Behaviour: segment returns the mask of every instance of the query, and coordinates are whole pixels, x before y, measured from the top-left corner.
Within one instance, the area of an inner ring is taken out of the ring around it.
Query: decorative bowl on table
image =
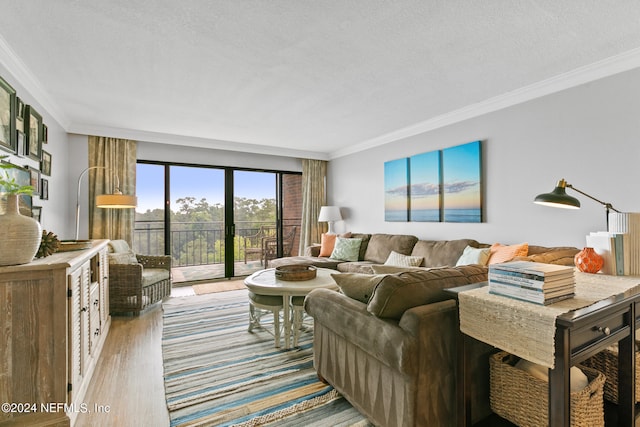
[[[280,280],[289,281],[302,281],[314,279],[316,276],[317,271],[316,267],[312,265],[302,264],[295,264],[291,265],[286,265],[280,266],[275,268],[275,277]]]

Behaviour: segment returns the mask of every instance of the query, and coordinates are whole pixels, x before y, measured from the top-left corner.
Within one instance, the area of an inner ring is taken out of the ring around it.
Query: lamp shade
[[[106,194],[104,195],[98,195],[96,198],[96,207],[101,208],[122,209],[135,208],[137,205],[137,197],[135,196],[120,194]]]
[[[335,206],[322,206],[319,213],[318,222],[333,222],[342,220],[342,218],[339,207]]]
[[[540,194],[534,199],[534,203],[554,207],[570,209],[580,209],[580,201],[572,196],[566,194],[566,187],[567,185],[565,180],[561,179],[557,184],[553,191],[549,193]]]

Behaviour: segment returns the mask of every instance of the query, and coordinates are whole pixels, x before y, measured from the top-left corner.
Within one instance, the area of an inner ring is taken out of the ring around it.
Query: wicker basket
[[[520,359],[506,352],[500,352],[490,356],[490,402],[492,410],[502,417],[521,427],[536,427],[548,425],[548,383],[535,377],[513,365]],[[603,388],[605,381],[604,375],[595,369],[579,366],[589,380],[589,385],[579,392],[571,392],[571,427],[589,427],[604,426],[604,413]]]
[[[583,364],[599,371],[605,375],[606,379],[604,387],[604,397],[609,401],[618,404],[618,350],[617,346],[613,346],[584,361]],[[640,353],[636,353],[635,360],[636,378],[635,389],[636,401],[640,403],[640,381],[637,380],[640,373]],[[636,342],[636,347],[638,346],[638,342]]]

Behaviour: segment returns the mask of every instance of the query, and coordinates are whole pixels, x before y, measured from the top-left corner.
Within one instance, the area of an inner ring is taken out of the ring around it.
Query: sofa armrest
[[[306,247],[304,252],[304,256],[311,257],[319,257],[321,246],[320,244],[313,244],[311,245]]]
[[[171,256],[165,255],[158,256],[144,255],[136,254],[136,257],[139,263],[145,268],[160,268],[165,269],[171,271],[172,260]]]
[[[131,289],[135,294],[137,289],[141,289],[143,266],[139,264],[109,264],[109,280],[110,288],[116,287],[124,289]]]

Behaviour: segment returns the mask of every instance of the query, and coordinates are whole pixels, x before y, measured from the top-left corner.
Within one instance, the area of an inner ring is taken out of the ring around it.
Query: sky
[[[179,166],[171,166],[171,201],[173,209],[177,206],[175,201],[180,198],[191,196],[195,197],[198,201],[202,198],[206,198],[209,204],[224,203],[224,170],[220,169]],[[164,193],[163,185],[164,181],[164,165],[138,164],[136,176],[136,194],[138,198],[138,205],[135,212],[143,213],[148,210],[159,209],[163,207]],[[247,171],[234,171],[235,196],[240,197],[260,199],[267,198],[275,198],[276,180],[276,175],[272,173]]]

